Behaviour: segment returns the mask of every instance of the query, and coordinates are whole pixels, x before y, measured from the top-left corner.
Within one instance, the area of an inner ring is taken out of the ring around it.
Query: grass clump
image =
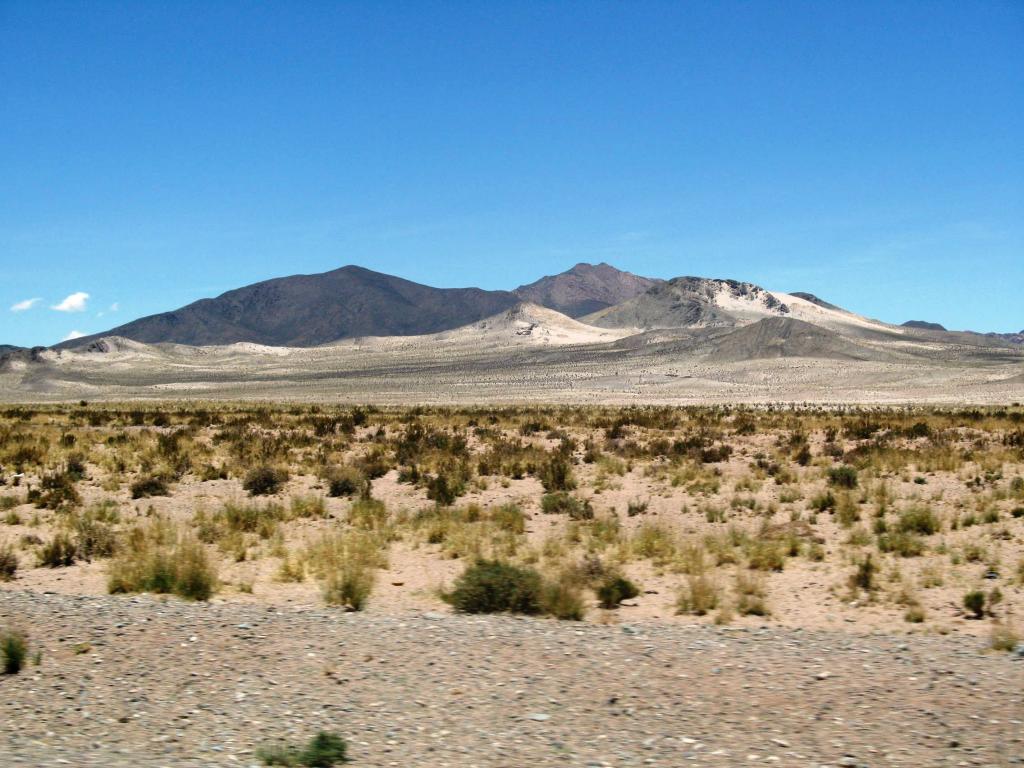
[[[327,605],[338,606],[350,611],[359,611],[365,608],[376,582],[376,569],[387,566],[386,542],[371,532],[354,530],[343,533],[327,533],[309,548],[306,559],[309,566],[321,582],[323,599]]]
[[[0,543],[0,581],[8,582],[13,580],[16,576],[19,563],[14,547],[8,542]]]
[[[926,507],[915,507],[902,511],[897,526],[897,530],[904,533],[913,533],[923,535],[931,535],[938,532],[941,528],[940,521],[933,511]]]
[[[756,575],[739,571],[736,577],[736,611],[741,615],[767,616],[769,612],[766,601],[766,588],[764,579]]]
[[[341,737],[333,733],[321,731],[304,747],[286,746],[274,746],[261,749],[256,754],[264,765],[271,766],[318,768],[331,768],[340,763],[348,762],[346,741]]]
[[[710,578],[703,574],[696,574],[688,577],[687,582],[680,592],[676,604],[676,613],[681,614],[687,614],[699,616],[705,615],[717,607],[720,599],[720,590],[717,584]]]
[[[581,499],[564,491],[550,492],[543,496],[541,502],[542,511],[546,514],[567,514],[571,520],[590,520],[594,518],[594,511],[589,500]]]
[[[278,493],[289,478],[288,472],[283,469],[267,465],[263,465],[254,468],[247,473],[243,482],[243,488],[253,496],[262,495],[273,495]]]
[[[356,467],[347,465],[339,465],[328,468],[325,474],[325,480],[328,486],[328,495],[333,497],[368,496],[370,489],[370,482],[363,471]]]
[[[44,544],[39,553],[39,565],[45,567],[52,568],[67,567],[73,565],[77,558],[77,548],[69,535],[63,532],[59,532],[48,543]]]
[[[168,482],[166,477],[162,475],[150,475],[137,480],[130,485],[130,490],[132,499],[136,499],[169,495]]]
[[[108,572],[108,590],[111,594],[145,592],[161,594],[173,594],[188,600],[205,601],[211,597],[217,586],[216,569],[202,544],[189,534],[181,532],[166,520],[158,518],[147,525],[136,527],[130,531],[124,545],[110,564]]]
[[[3,673],[7,675],[17,674],[23,667],[28,654],[29,644],[26,636],[22,631],[11,629],[0,630],[0,660],[2,660]]]

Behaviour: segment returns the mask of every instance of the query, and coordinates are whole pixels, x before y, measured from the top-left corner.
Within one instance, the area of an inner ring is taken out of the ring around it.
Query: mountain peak
[[[574,318],[598,311],[638,296],[662,281],[656,279],[639,276],[616,268],[604,262],[597,264],[580,262],[565,272],[555,275],[545,276],[536,282],[518,287],[514,293],[523,300],[547,307]]]

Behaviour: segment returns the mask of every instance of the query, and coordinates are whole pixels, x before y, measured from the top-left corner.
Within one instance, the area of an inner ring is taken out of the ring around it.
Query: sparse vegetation
[[[350,610],[365,608],[391,558],[457,559],[471,582],[477,562],[516,569],[527,613],[583,618],[588,600],[611,607],[631,598],[647,606],[673,593],[680,616],[768,615],[767,593],[810,570],[843,599],[935,628],[959,612],[1001,621],[1019,613],[1024,560],[1024,409],[1015,407],[957,409],[570,407],[545,406],[395,408],[218,404],[121,407],[96,404],[11,409],[0,414],[0,521],[0,579],[33,583],[36,567],[70,569],[70,579],[91,561],[104,560],[112,591],[154,591],[206,599],[223,573],[231,597],[280,589],[319,590],[323,601]],[[642,582],[661,598],[614,589],[617,580]],[[981,593],[980,613],[963,602],[966,591]],[[793,621],[793,600],[771,607]]]

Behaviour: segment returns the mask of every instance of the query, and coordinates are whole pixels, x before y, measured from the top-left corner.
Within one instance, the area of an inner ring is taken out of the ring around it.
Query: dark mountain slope
[[[514,293],[524,300],[550,308],[569,316],[575,318],[621,303],[640,295],[662,281],[619,270],[605,263],[595,264],[579,263],[567,271],[557,275],[543,277],[533,283],[517,288]]]
[[[518,303],[518,299],[513,293],[472,288],[444,289],[430,287],[355,266],[348,266],[325,273],[277,278],[233,290],[212,299],[204,299],[174,311],[142,318],[105,332],[62,344],[57,347],[80,347],[102,337],[114,335],[145,343],[169,342],[192,345],[212,345],[247,342],[281,346],[315,346],[348,337],[425,334],[455,328],[486,318]]]
[[[926,321],[913,320],[902,323],[902,327],[912,328],[920,330],[927,330],[944,332],[948,331],[943,325],[936,323]]]
[[[801,357],[825,359],[864,360],[879,357],[877,352],[860,346],[836,333],[800,320],[773,316],[742,327],[716,339],[709,359],[722,362],[730,362],[754,359]]]

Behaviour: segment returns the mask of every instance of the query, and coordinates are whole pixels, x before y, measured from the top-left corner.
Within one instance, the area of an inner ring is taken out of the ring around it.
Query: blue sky
[[[1024,328],[1024,8],[1021,2],[326,3],[0,2],[0,343],[52,344],[72,331],[90,333],[265,278],[322,271],[353,263],[435,285],[509,288],[586,260],[662,277],[690,274],[751,280],[773,289],[810,291],[856,311],[893,322],[927,318],[954,328],[1009,331]]]

